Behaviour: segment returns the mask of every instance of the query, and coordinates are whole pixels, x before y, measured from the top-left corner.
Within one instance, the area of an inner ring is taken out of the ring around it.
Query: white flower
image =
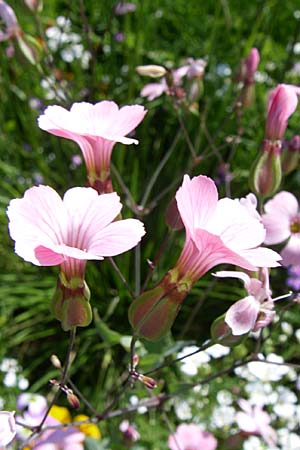
[[[132,395],[134,396],[131,396],[129,400],[132,405],[136,405],[141,401],[136,395]],[[143,414],[147,412],[147,407],[145,406],[141,406],[137,409],[138,413]]]
[[[243,450],[267,450],[267,448],[263,441],[256,436],[251,436],[246,440],[244,441],[243,446]]]
[[[228,406],[232,404],[233,400],[232,396],[230,392],[225,390],[219,390],[216,397],[217,398],[217,402],[221,405]]]
[[[189,356],[181,362],[181,371],[187,374],[192,376],[197,374],[198,372],[198,368],[204,364],[208,363],[210,361],[210,357],[206,352],[202,351],[190,356]],[[178,353],[177,358],[181,358],[194,352],[198,350],[198,347],[194,346],[187,346],[189,347],[184,347],[180,353]]]
[[[191,409],[188,402],[184,400],[177,400],[174,405],[174,409],[177,417],[178,417],[178,419],[183,421],[192,419],[193,416],[192,413]]]
[[[257,405],[262,406],[270,404],[274,404],[278,401],[278,396],[277,392],[273,390],[271,383],[263,383],[258,380],[250,382],[246,385],[245,390],[249,396],[249,402],[253,405]]]
[[[248,364],[248,368],[251,374],[258,378],[262,381],[266,382],[271,381],[278,381],[282,379],[282,377],[290,372],[290,368],[285,365],[281,365],[266,363],[262,361],[253,361]],[[265,359],[270,362],[278,363],[280,364],[284,363],[284,359],[280,356],[270,353]],[[259,359],[264,359],[263,355],[259,355]]]
[[[222,428],[227,426],[231,426],[235,421],[235,417],[236,413],[235,409],[231,406],[220,406],[215,408],[212,414],[211,419],[211,425],[217,428]]]
[[[228,355],[230,352],[230,348],[222,345],[220,344],[216,344],[206,349],[205,352],[213,358],[219,358]]]
[[[280,445],[281,443],[281,448],[285,450],[299,450],[300,448],[300,438],[296,433],[290,432],[288,429],[284,428],[278,430],[278,436]]]
[[[11,372],[7,372],[5,375],[3,382],[6,387],[15,387],[17,384],[17,376],[15,372],[13,371],[9,371]]]

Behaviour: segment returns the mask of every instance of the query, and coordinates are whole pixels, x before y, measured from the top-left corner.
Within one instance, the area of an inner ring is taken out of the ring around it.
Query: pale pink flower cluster
[[[238,425],[241,430],[250,435],[255,434],[261,436],[270,447],[274,446],[277,440],[277,436],[275,431],[270,425],[271,419],[268,413],[261,408],[260,406],[256,405],[252,405],[247,401],[243,399],[239,399],[238,403],[242,411],[238,412],[236,416],[236,420]]]
[[[217,441],[215,437],[209,432],[203,431],[198,425],[190,423],[192,424],[182,424],[177,427],[176,432],[169,437],[168,442],[168,446],[170,450],[215,450],[217,447]]]

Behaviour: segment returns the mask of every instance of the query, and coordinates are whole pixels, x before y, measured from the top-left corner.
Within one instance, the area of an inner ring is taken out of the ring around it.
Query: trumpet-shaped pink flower
[[[271,292],[269,286],[269,278],[267,270],[265,268],[262,272],[262,281],[256,278],[250,278],[245,272],[225,271],[221,271],[214,274],[215,276],[223,278],[228,277],[237,278],[243,281],[245,289],[247,290],[248,296],[238,301],[230,307],[225,316],[225,321],[231,329],[233,335],[242,335],[247,333],[252,330],[255,331],[263,327],[268,325],[275,315],[275,311],[273,311],[274,304],[271,296]]]
[[[281,191],[265,204],[265,213],[262,217],[263,222],[267,232],[265,242],[267,245],[278,244],[287,240],[287,243],[281,253],[282,259],[282,263],[284,266],[300,264],[300,213],[298,201],[292,193],[285,191]]]
[[[180,308],[182,302],[195,282],[214,266],[223,263],[233,264],[249,270],[255,270],[259,267],[277,267],[281,256],[269,249],[260,247],[264,240],[266,232],[263,225],[254,213],[252,201],[246,202],[227,198],[218,200],[218,193],[214,182],[206,176],[199,176],[192,179],[185,175],[182,185],[177,192],[176,197],[178,209],[186,231],[186,241],[181,254],[174,268],[169,271],[156,287],[144,293],[132,303],[129,312],[129,319],[137,334],[154,340],[162,337],[171,326]]]
[[[62,321],[64,329],[69,329],[72,323],[80,322],[80,314],[85,317],[84,326],[91,321],[91,315],[89,309],[89,292],[84,280],[84,273],[87,260],[100,260],[107,256],[113,256],[124,252],[134,247],[145,233],[143,225],[140,221],[133,219],[114,221],[120,212],[122,207],[118,195],[114,193],[99,195],[94,189],[77,187],[68,190],[62,200],[55,190],[48,186],[39,186],[28,189],[22,199],[15,199],[10,202],[7,213],[9,218],[9,228],[10,234],[15,243],[15,252],[25,260],[37,265],[44,266],[60,265],[60,273],[58,291],[54,300],[53,311],[57,318]],[[71,312],[74,316],[71,320]]]
[[[175,433],[169,436],[168,442],[168,446],[170,450],[215,450],[217,446],[217,441],[213,435],[209,432],[202,431],[198,425],[194,424],[180,424],[177,428]]]
[[[286,129],[289,117],[294,113],[297,107],[298,101],[297,95],[300,95],[300,88],[292,85],[283,84],[279,84],[271,93],[269,97],[266,125],[265,137],[269,140],[274,141],[282,139]]]
[[[222,263],[230,263],[249,270],[254,270],[258,267],[274,267],[278,266],[279,255],[271,250],[259,246],[264,242],[266,232],[263,225],[250,208],[245,205],[245,200],[240,201],[227,198],[219,200],[216,186],[210,178],[203,176],[195,177],[191,180],[186,174],[182,186],[177,192],[176,196],[178,209],[186,230],[186,242],[182,253],[176,265],[184,278],[188,275],[194,282],[213,267]]]
[[[240,407],[243,411],[237,413],[236,418],[237,423],[240,429],[246,433],[250,435],[254,434],[259,435],[265,440],[268,445],[272,447],[276,443],[277,439],[276,433],[274,429],[269,425],[271,421],[270,417],[267,412],[257,405],[253,406],[247,401],[243,399],[239,399],[238,403]]]
[[[119,109],[117,104],[112,101],[103,101],[95,104],[95,105],[83,102],[79,103],[74,103],[69,111],[62,107],[56,105],[47,107],[44,114],[39,117],[38,122],[40,128],[52,134],[75,141],[81,148],[87,169],[88,185],[98,190],[99,193],[109,192],[113,191],[110,178],[110,163],[112,150],[116,142],[127,144],[138,144],[138,140],[126,137],[127,134],[134,130],[143,119],[147,111],[140,105],[125,106]]]

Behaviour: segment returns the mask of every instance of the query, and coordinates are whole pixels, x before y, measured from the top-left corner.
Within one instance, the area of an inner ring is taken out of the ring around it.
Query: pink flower
[[[163,77],[160,82],[154,83],[149,83],[144,86],[140,93],[141,97],[145,97],[150,101],[151,101],[160,96],[164,93],[168,93],[169,89],[166,81]]]
[[[136,9],[136,5],[133,3],[121,1],[116,6],[114,10],[116,15],[124,15],[128,13],[129,12],[134,12]]]
[[[255,434],[260,435],[266,442],[270,446],[274,446],[277,440],[276,432],[274,430],[269,424],[271,420],[267,412],[263,411],[261,407],[257,405],[253,406],[247,401],[243,399],[241,399],[237,402],[243,411],[244,412],[238,412],[236,416],[236,420],[239,428],[243,431],[250,435]]]
[[[133,219],[114,221],[120,212],[122,207],[118,195],[114,193],[99,195],[94,189],[77,187],[68,190],[62,199],[50,186],[41,186],[27,189],[22,199],[15,199],[10,202],[7,213],[9,218],[9,228],[10,234],[15,243],[15,252],[25,260],[37,265],[44,266],[60,265],[60,273],[58,287],[52,305],[53,311],[57,318],[62,321],[63,328],[66,330],[75,325],[85,326],[90,322],[91,318],[89,303],[89,292],[84,280],[84,273],[87,260],[100,260],[107,256],[114,256],[129,250],[137,244],[145,233],[143,225],[140,221]],[[83,324],[77,323],[81,321],[84,316]]]
[[[282,259],[282,263],[284,266],[300,264],[300,214],[298,201],[292,193],[285,191],[281,191],[265,204],[265,213],[262,217],[263,223],[267,232],[265,242],[268,245],[278,244],[287,240],[287,243],[281,253]]]
[[[83,442],[86,436],[76,428],[69,426],[66,428],[52,430],[48,430],[44,432],[35,440],[33,445],[32,450],[84,450]],[[52,426],[61,424],[60,422],[52,418],[51,421],[48,420],[47,424]]]
[[[262,281],[256,278],[250,278],[245,272],[225,271],[221,271],[214,274],[215,276],[223,278],[228,277],[241,279],[244,283],[244,286],[247,291],[248,296],[238,301],[230,307],[225,316],[225,321],[231,329],[233,335],[242,335],[268,325],[275,315],[275,311],[272,310],[274,305],[269,287],[269,281],[268,272],[265,268],[261,273],[262,277]]]
[[[0,31],[0,42],[8,40],[14,37],[18,37],[21,31],[20,27],[19,27],[17,19],[13,9],[4,1],[0,0],[0,17],[4,23],[6,28],[5,31]]]
[[[0,444],[1,446],[5,446],[9,444],[14,438],[16,434],[16,425],[14,417],[14,412],[6,411],[0,411]]]
[[[119,429],[123,434],[124,440],[129,444],[131,444],[136,441],[140,439],[140,435],[136,429],[135,426],[131,425],[129,421],[128,420],[124,420],[120,423],[119,428]]]
[[[258,66],[260,59],[260,57],[259,52],[257,48],[252,48],[247,58],[243,60],[242,61],[241,68],[241,72],[239,76],[239,80],[243,82],[245,84],[252,84],[254,81],[254,76]]]
[[[300,88],[292,85],[284,84],[280,84],[270,93],[267,112],[265,137],[269,140],[274,141],[282,139],[286,129],[289,117],[294,113],[297,107],[298,101],[297,95],[300,95]]]
[[[274,267],[278,266],[279,255],[271,250],[260,246],[264,241],[266,232],[262,223],[254,214],[252,200],[246,201],[246,206],[239,201],[226,198],[218,200],[218,192],[213,180],[204,176],[199,176],[191,179],[185,174],[182,186],[178,190],[176,196],[178,210],[186,231],[186,241],[181,254],[174,268],[168,271],[164,278],[151,290],[145,292],[133,302],[129,310],[129,319],[137,335],[156,340],[160,338],[170,329],[184,299],[195,282],[214,266],[223,263],[236,265],[249,270],[255,270],[259,267]]]
[[[56,105],[47,107],[44,114],[39,117],[38,122],[40,128],[52,134],[75,141],[81,148],[87,169],[88,185],[97,189],[99,193],[108,192],[113,192],[110,177],[110,161],[113,148],[116,142],[127,144],[138,144],[138,140],[126,137],[127,134],[134,130],[143,119],[147,111],[141,105],[125,106],[119,109],[116,103],[111,101],[102,101],[94,105],[89,103],[74,103],[69,111],[62,107]]]
[[[202,431],[200,427],[194,424],[182,424],[177,427],[176,432],[169,437],[168,442],[168,446],[170,450],[215,450],[217,446],[217,441],[211,433]]]
[[[245,200],[240,201],[227,198],[219,200],[216,186],[210,178],[203,176],[195,177],[191,180],[186,174],[182,186],[177,192],[176,196],[178,209],[186,230],[186,242],[181,255],[176,265],[183,278],[190,277],[194,282],[214,266],[223,263],[233,264],[249,270],[254,270],[258,267],[274,267],[278,266],[279,255],[271,250],[261,247],[266,233],[263,225],[253,212],[253,208],[245,205]]]

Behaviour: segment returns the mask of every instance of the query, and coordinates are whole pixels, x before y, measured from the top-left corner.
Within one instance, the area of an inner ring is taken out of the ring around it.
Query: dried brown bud
[[[80,405],[80,402],[78,398],[75,394],[71,393],[67,394],[67,400],[70,405],[71,406],[75,409],[78,409]]]

